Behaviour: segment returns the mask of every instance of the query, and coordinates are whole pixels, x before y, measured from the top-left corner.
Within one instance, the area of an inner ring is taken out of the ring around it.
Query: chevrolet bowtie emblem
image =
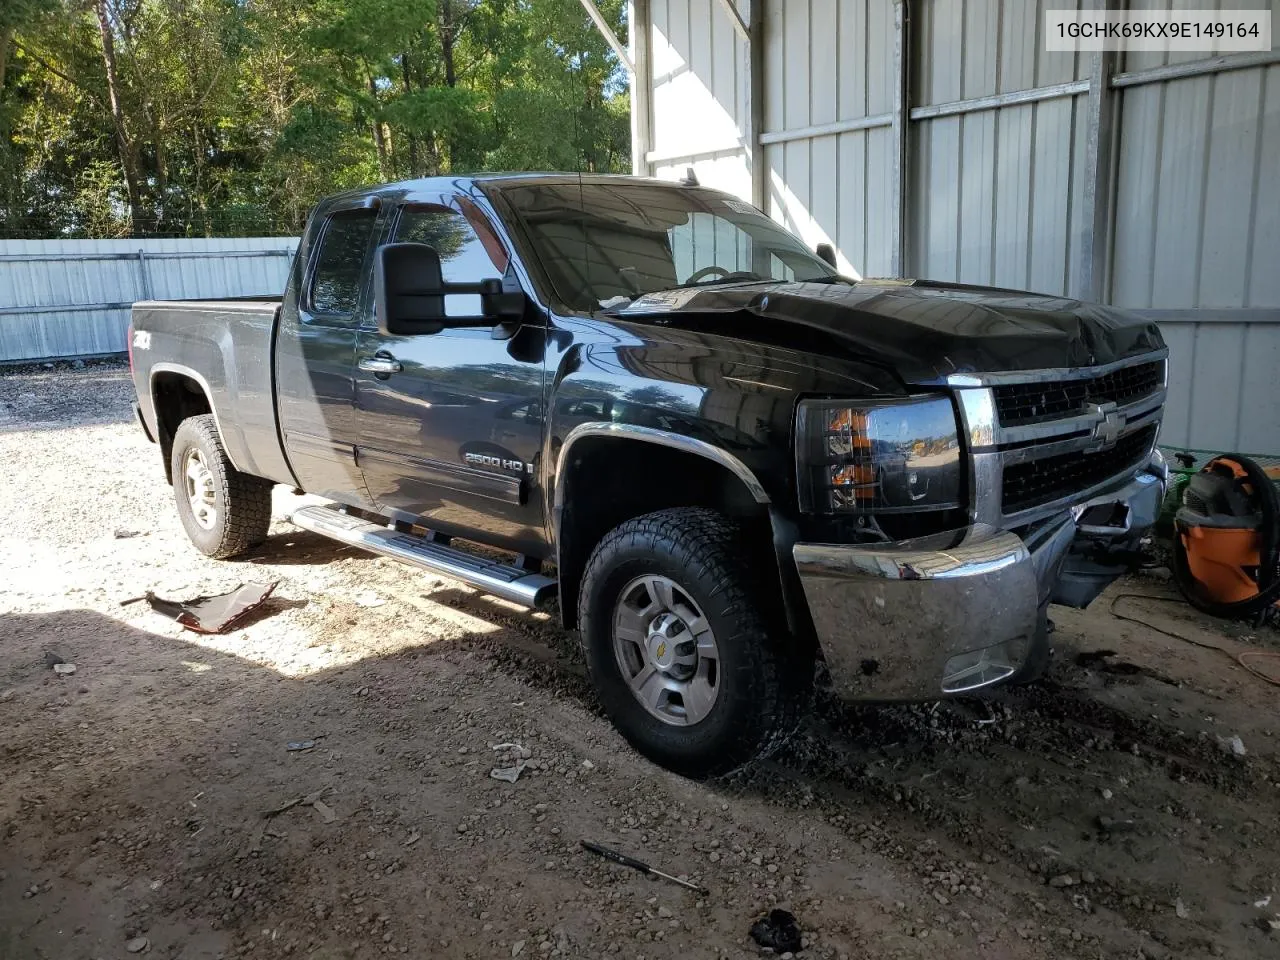
[[[1127,421],[1125,415],[1118,411],[1115,403],[1102,404],[1091,403],[1086,406],[1086,414],[1096,419],[1091,434],[1092,439],[1105,449],[1114,446],[1124,430]]]

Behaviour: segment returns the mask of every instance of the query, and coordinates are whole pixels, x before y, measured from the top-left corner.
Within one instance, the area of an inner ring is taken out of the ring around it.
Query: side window
[[[436,250],[441,260],[443,277],[446,282],[473,283],[492,278],[501,278],[506,266],[505,257],[500,248],[491,251],[464,217],[454,210],[442,207],[407,207],[402,211],[395,233],[395,241],[428,244]]]
[[[319,314],[352,315],[358,307],[365,274],[365,262],[376,216],[376,210],[354,210],[336,213],[328,219],[316,257],[311,285],[310,304],[312,311]]]

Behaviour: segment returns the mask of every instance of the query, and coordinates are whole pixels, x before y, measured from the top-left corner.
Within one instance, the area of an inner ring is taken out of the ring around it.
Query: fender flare
[[[724,467],[740,480],[758,505],[767,511],[772,535],[772,548],[776,558],[784,613],[793,635],[811,637],[813,630],[795,569],[792,548],[797,538],[795,523],[785,518],[753,471],[735,455],[708,442],[653,428],[614,422],[587,422],[574,427],[565,437],[557,456],[551,520],[557,566],[561,561],[561,524],[565,502],[566,471],[570,451],[576,442],[587,437],[611,437],[657,444],[702,457]]]
[[[184,365],[166,361],[161,361],[152,365],[148,375],[148,388],[153,412],[157,422],[157,439],[160,416],[156,398],[155,378],[158,374],[171,373],[187,377],[194,381],[202,390],[214,419],[220,442],[227,457],[235,469],[240,470],[229,448],[221,424],[217,408],[213,399],[213,392],[206,378],[197,371]]]
[[[653,443],[696,455],[712,461],[726,468],[740,480],[757,503],[766,506],[771,504],[771,498],[754,473],[738,457],[708,442],[678,434],[649,427],[604,421],[594,421],[580,424],[571,429],[564,439],[557,457],[552,512],[553,535],[558,558],[560,551],[560,526],[564,504],[566,469],[570,452],[575,443],[587,437],[609,437]]]

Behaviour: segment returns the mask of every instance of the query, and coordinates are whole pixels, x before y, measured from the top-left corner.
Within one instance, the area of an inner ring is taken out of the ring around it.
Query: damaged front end
[[[1090,371],[1047,371],[1037,375],[1033,387],[998,376],[954,390],[969,467],[970,521],[964,529],[883,543],[796,543],[792,552],[817,637],[837,693],[851,699],[888,701],[932,699],[1035,678],[1048,664],[1047,609],[1050,602],[1082,608],[1141,560],[1141,541],[1156,521],[1168,481],[1168,468],[1155,446],[1165,397],[1164,351]]]

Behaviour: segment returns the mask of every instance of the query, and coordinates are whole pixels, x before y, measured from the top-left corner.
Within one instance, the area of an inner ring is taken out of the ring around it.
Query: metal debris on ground
[[[286,751],[293,752],[308,751],[314,749],[317,745],[318,741],[324,735],[319,735],[314,738],[305,740],[288,742],[286,745]]]
[[[779,954],[799,952],[803,947],[802,935],[795,916],[790,911],[774,908],[767,916],[756,921],[750,929],[750,936],[760,947],[772,950]]]
[[[204,634],[216,634],[223,633],[241,624],[272,595],[279,581],[266,584],[250,582],[224,594],[198,597],[184,601],[175,601],[158,597],[149,590],[144,596],[123,601],[121,606],[144,600],[156,611],[171,618],[187,629]]]
[[[76,673],[76,664],[63,662],[52,665],[54,672],[60,675],[70,675]]]
[[[638,871],[642,873],[666,880],[701,894],[705,894],[706,890],[700,886],[691,882],[653,868],[648,864],[619,852],[588,840],[584,839],[579,842],[583,848],[610,861]]]
[[[269,809],[263,812],[262,817],[267,818],[274,817],[291,809],[296,806],[314,806],[327,791],[327,787],[310,794],[293,798],[274,808]]]
[[[528,761],[531,753],[527,748],[515,743],[503,743],[492,746],[492,750],[499,754],[500,764],[491,769],[490,777],[508,782],[515,783],[528,765]]]
[[[128,953],[135,954],[141,953],[147,951],[150,945],[148,937],[140,936],[126,942],[125,948]]]

